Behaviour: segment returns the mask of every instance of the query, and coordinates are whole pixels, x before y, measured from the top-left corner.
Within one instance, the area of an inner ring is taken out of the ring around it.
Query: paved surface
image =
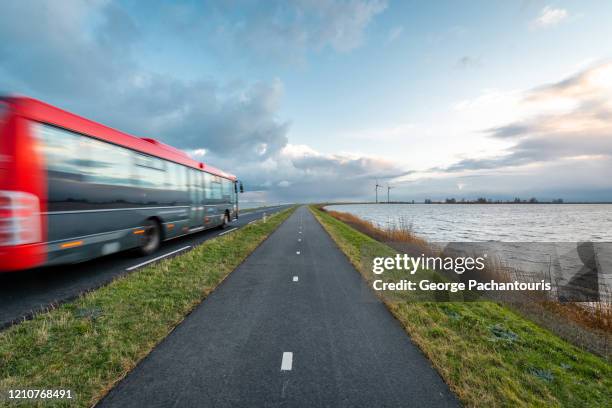
[[[303,206],[281,226],[100,403],[100,407],[286,407],[438,407],[457,406],[458,402],[428,361],[412,343],[398,323],[372,293],[363,290],[361,278],[307,209]]]
[[[0,274],[0,329],[5,328],[12,323],[48,307],[51,304],[64,302],[76,298],[81,293],[95,289],[108,283],[115,278],[137,268],[130,269],[140,264],[168,254],[172,256],[192,248],[233,228],[240,227],[262,217],[264,212],[268,214],[280,211],[288,206],[281,206],[242,214],[238,220],[233,221],[226,230],[213,229],[164,242],[158,252],[146,257],[139,257],[133,252],[128,251],[74,265],[65,265],[54,267],[40,268],[23,272]]]

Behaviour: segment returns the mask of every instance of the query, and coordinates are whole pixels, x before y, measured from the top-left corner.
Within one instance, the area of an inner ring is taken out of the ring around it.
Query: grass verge
[[[138,270],[80,298],[8,329],[0,333],[0,405],[9,405],[8,389],[69,389],[75,397],[71,400],[26,401],[27,405],[92,406],[103,396],[183,320],[186,315],[195,307],[232,271],[293,212],[292,208],[269,217],[266,222],[257,222],[226,235],[208,241],[187,253]]]
[[[608,406],[612,400],[612,366],[606,360],[578,348],[504,307],[492,302],[426,302],[395,301],[386,303],[389,309],[402,324],[412,339],[428,357],[444,379],[465,405],[476,407],[545,407],[599,407]],[[360,273],[369,281],[372,275],[369,270],[365,270],[361,259],[363,247],[375,248],[378,256],[392,256],[397,251],[356,230],[311,205],[311,211]]]

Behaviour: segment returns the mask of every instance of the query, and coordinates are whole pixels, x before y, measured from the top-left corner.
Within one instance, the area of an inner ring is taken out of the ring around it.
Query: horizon
[[[392,187],[392,200],[417,201],[487,197],[493,200],[512,200],[517,196],[547,201],[560,198],[567,202],[612,202],[612,59],[604,40],[612,35],[612,4],[570,1],[493,4],[484,1],[425,4],[378,0],[255,3],[241,0],[232,7],[223,2],[198,3],[193,1],[148,3],[146,8],[137,2],[70,0],[65,8],[19,1],[0,4],[0,82],[4,92],[28,95],[130,134],[151,137],[184,150],[194,158],[238,175],[246,185],[245,202],[359,201],[373,198],[375,180]],[[30,22],[28,31],[22,28],[23,21]]]

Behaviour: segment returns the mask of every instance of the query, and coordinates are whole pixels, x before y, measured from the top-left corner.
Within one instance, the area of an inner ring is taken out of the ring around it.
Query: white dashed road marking
[[[299,255],[300,255],[300,251],[296,251],[296,254]]]
[[[239,228],[233,228],[231,229],[226,231],[219,234],[219,236],[221,236],[231,232],[238,229]]]
[[[166,257],[185,250],[191,248],[191,246],[185,246],[185,247],[175,250],[163,255],[157,257],[139,264],[126,268],[127,271],[130,271],[140,267],[156,261],[162,259]]]
[[[281,367],[281,371],[288,371],[292,370],[293,354],[292,352],[284,352],[282,358]]]
[[[293,278],[293,282],[298,282],[298,278],[299,280],[298,276],[294,276]]]

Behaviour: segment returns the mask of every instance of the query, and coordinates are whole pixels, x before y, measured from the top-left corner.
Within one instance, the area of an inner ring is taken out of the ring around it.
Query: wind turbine
[[[376,183],[375,187],[376,193],[376,203],[378,203],[378,189],[383,187],[382,186],[378,184],[378,180],[376,178]]]
[[[387,187],[387,202],[389,205],[390,201],[390,196],[389,192],[390,194],[390,189],[395,188],[389,185]]]

